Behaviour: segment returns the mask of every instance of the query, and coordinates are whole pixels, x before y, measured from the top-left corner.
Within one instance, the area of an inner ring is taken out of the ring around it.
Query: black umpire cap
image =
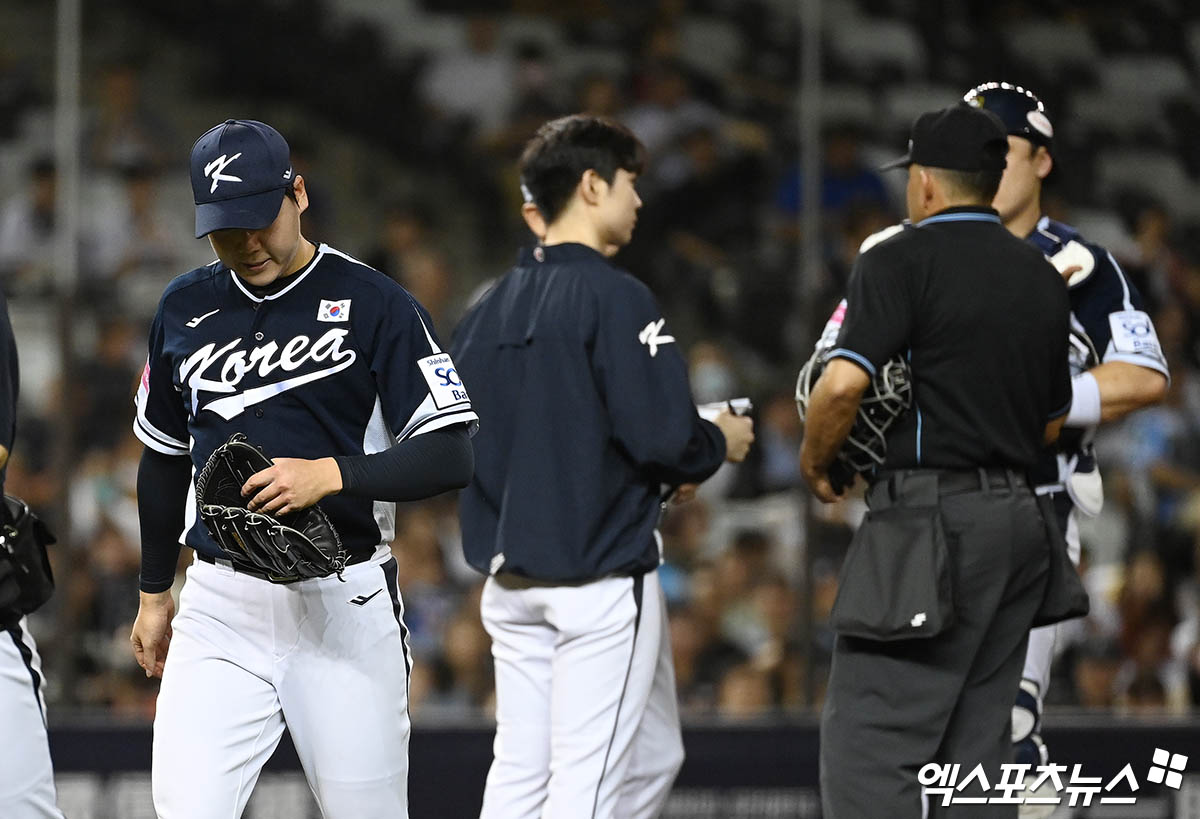
[[[269,226],[278,216],[285,192],[294,183],[289,146],[280,133],[270,126],[258,121],[230,119],[208,130],[194,144],[191,155],[191,180],[196,208],[195,229],[197,239],[217,230],[235,228],[255,230]]]
[[[1054,134],[1053,127],[1042,102],[1031,90],[1005,82],[987,82],[977,86],[964,94],[963,101],[969,105],[989,111],[997,115],[1003,123],[1008,134],[1022,137],[1036,145],[1051,148]]]
[[[1004,126],[1000,119],[988,111],[960,104],[937,111],[928,112],[919,116],[913,125],[908,154],[881,167],[881,170],[908,166],[912,164],[958,171],[1001,171],[1005,168],[1008,146]]]

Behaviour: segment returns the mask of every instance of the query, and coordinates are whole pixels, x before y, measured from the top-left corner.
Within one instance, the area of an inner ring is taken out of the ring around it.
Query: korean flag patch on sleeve
[[[417,364],[429,387],[435,405],[440,411],[455,405],[469,402],[469,398],[450,356],[445,353],[440,353],[418,360]]]

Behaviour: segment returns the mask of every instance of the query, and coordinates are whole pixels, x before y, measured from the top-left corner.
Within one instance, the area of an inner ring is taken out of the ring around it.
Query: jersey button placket
[[[254,331],[253,336],[256,342],[262,342],[265,337],[264,332],[260,329],[264,324],[267,318],[268,311],[260,309],[266,305],[265,301],[253,303],[253,307],[254,313],[251,327]],[[254,409],[252,414],[255,419],[262,419],[266,413],[260,405]]]

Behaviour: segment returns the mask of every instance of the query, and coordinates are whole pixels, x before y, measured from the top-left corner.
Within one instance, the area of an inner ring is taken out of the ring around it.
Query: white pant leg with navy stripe
[[[656,571],[641,578],[611,577],[576,586],[539,586],[511,578],[488,578],[481,602],[483,622],[492,638],[496,671],[497,731],[481,817],[487,819],[649,819],[660,812],[683,759],[683,754],[664,602]]]
[[[28,632],[26,619],[22,618],[14,628],[0,631],[0,817],[7,819],[62,819],[63,814],[58,810],[44,716],[43,681],[40,658],[32,637]]]
[[[288,728],[310,785],[326,819],[405,819],[407,815],[408,744],[410,729],[407,707],[408,657],[394,560],[390,556],[347,567],[344,584],[334,576],[282,586],[197,560],[188,570],[159,693],[154,729],[152,779],[155,808],[160,819],[236,819],[241,816],[263,766]]]

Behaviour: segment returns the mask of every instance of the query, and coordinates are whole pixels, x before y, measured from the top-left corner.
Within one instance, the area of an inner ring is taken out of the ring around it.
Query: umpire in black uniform
[[[848,309],[835,351],[810,396],[801,460],[806,482],[823,502],[837,499],[827,473],[855,420],[862,396],[877,371],[897,355],[908,359],[913,383],[913,407],[888,430],[885,463],[870,477],[869,512],[848,554],[832,619],[838,634],[822,722],[820,776],[825,819],[905,818],[922,816],[922,787],[917,774],[927,762],[961,764],[960,782],[981,763],[992,787],[1011,753],[1011,692],[1019,680],[1030,627],[1043,609],[1050,573],[1053,532],[1047,528],[1024,473],[1055,438],[1072,401],[1066,354],[1069,307],[1064,281],[1036,249],[1009,234],[990,205],[1005,166],[1006,131],[990,112],[958,106],[922,115],[914,124],[909,154],[892,166],[908,166],[907,205],[912,225],[859,257],[848,284]],[[975,804],[941,809],[941,798],[929,798],[929,810],[979,817],[1016,816],[1016,805]],[[967,789],[954,797],[997,796]]]

